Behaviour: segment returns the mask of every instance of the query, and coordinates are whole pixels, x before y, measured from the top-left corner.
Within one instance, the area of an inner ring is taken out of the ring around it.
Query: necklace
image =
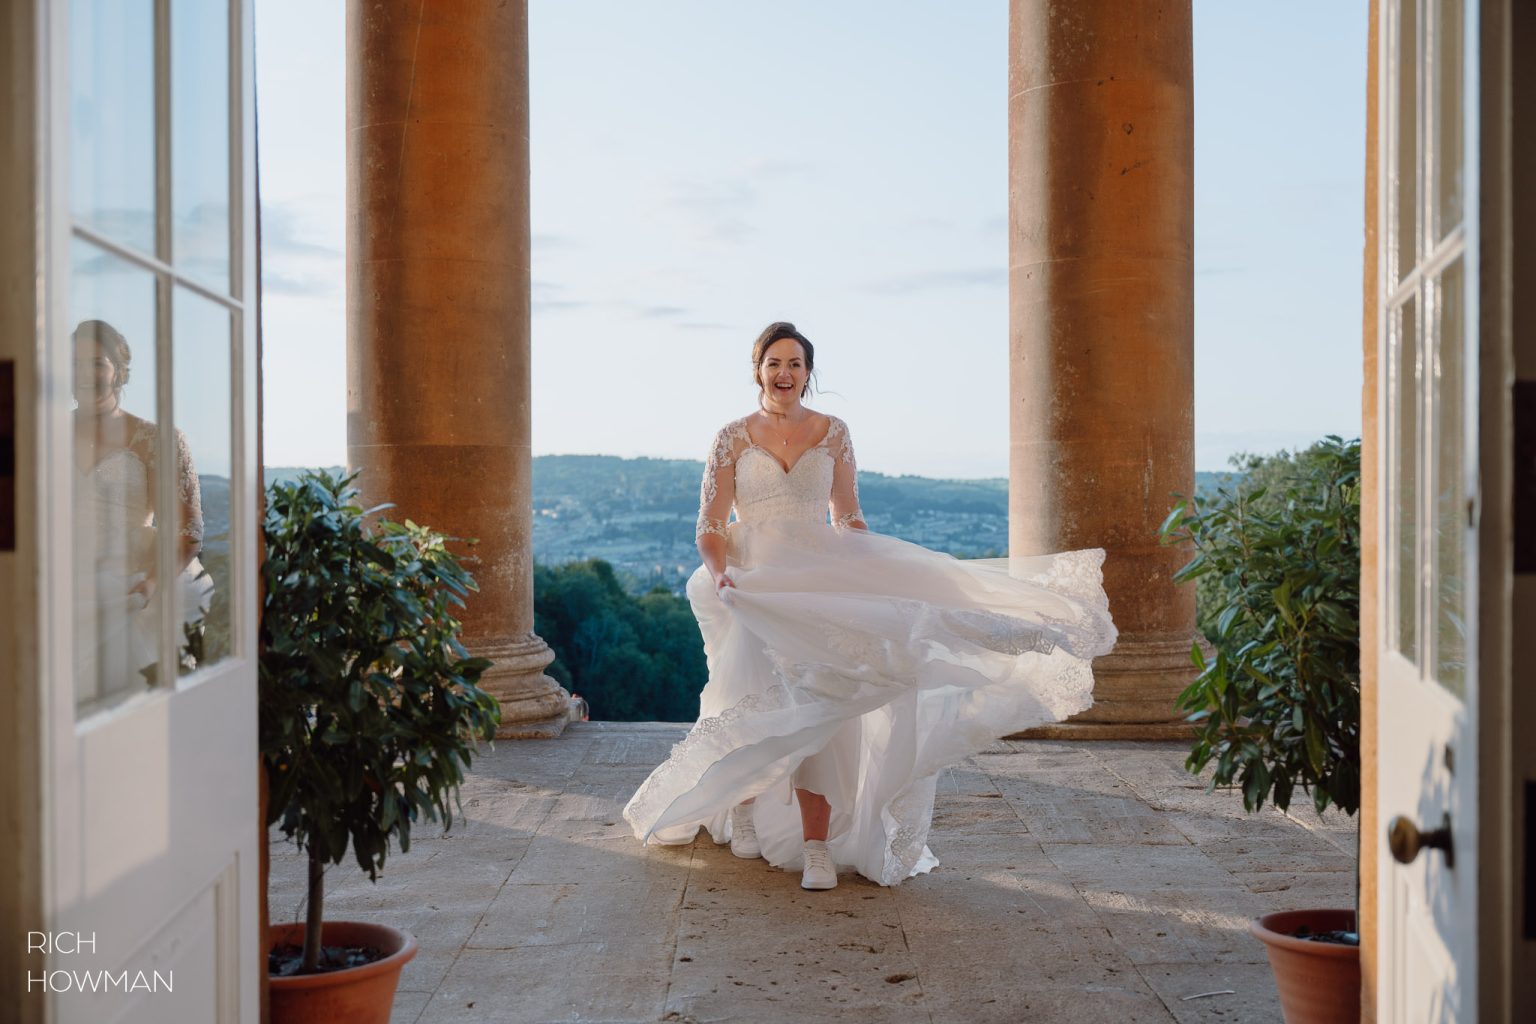
[[[785,435],[781,441],[781,446],[787,448],[792,440],[799,431],[804,422],[810,418],[809,414],[801,418],[799,422],[795,423],[789,434]],[[769,414],[770,420],[771,423],[771,414]]]

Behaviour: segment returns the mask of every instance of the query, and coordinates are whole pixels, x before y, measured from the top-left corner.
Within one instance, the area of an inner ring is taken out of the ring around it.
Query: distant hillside
[[[603,558],[634,578],[634,586],[643,590],[658,583],[677,592],[698,563],[694,534],[703,461],[565,455],[536,457],[533,462],[535,560],[549,565],[585,558]],[[861,502],[871,528],[961,556],[996,555],[1006,551],[1006,480],[949,481],[861,472],[859,478]]]
[[[693,539],[703,461],[561,455],[533,459],[535,560],[549,565],[587,558],[602,558],[629,575],[637,591],[660,584],[677,593],[699,562]],[[951,480],[863,471],[859,475],[860,502],[871,529],[963,557],[993,557],[1006,554],[1008,491],[1006,478]],[[1213,488],[1227,473],[1197,473],[1196,486],[1201,493]]]
[[[592,558],[605,559],[621,572],[633,592],[641,592],[659,584],[676,593],[700,562],[693,542],[703,461],[588,455],[548,455],[533,458],[534,561],[551,565]],[[859,474],[860,501],[872,529],[962,557],[993,557],[1007,553],[1007,481],[1003,478],[948,480],[909,475],[893,476],[865,471]],[[227,529],[227,480],[203,476],[205,513],[210,538]],[[1196,473],[1196,489],[1204,494],[1233,473]],[[304,471],[302,467],[267,467],[265,482],[291,479]]]

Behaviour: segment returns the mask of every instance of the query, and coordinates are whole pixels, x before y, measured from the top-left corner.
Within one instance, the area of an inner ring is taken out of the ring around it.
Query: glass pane
[[[180,574],[175,591],[177,612],[180,671],[184,674],[230,655],[230,490],[232,474],[231,355],[233,316],[228,309],[188,290],[177,289],[173,298],[173,392],[177,433],[178,529]]]
[[[1396,592],[1397,649],[1415,664],[1419,664],[1418,607],[1419,580],[1418,535],[1419,480],[1418,459],[1419,347],[1417,337],[1416,298],[1409,298],[1395,314],[1390,408],[1392,441],[1395,453],[1391,469],[1393,476],[1393,506],[1395,513],[1396,558],[1395,562]]]
[[[1463,140],[1463,3],[1459,0],[1440,0],[1440,16],[1436,23],[1435,68],[1435,102],[1436,144],[1435,149],[1436,239],[1442,238],[1460,222],[1463,215],[1463,179],[1464,175]]]
[[[1415,0],[1406,0],[1397,6],[1399,21],[1396,103],[1397,146],[1394,191],[1396,207],[1396,281],[1406,277],[1417,263],[1418,161],[1417,149],[1418,129],[1417,97],[1418,93],[1417,20]]]
[[[1464,335],[1464,273],[1460,259],[1441,272],[1436,320],[1435,357],[1433,381],[1435,408],[1435,580],[1436,611],[1434,677],[1457,697],[1464,697],[1466,643],[1465,584],[1466,493],[1464,483],[1466,429]]]
[[[70,151],[70,197],[75,220],[123,244],[153,255],[155,251],[155,183],[154,10],[152,0],[71,0],[69,29]]]
[[[162,602],[154,600],[156,568],[155,465],[157,460],[156,371],[156,282],[153,274],[78,239],[72,243],[70,295],[75,405],[73,515],[74,544],[75,688],[77,710],[82,712],[112,697],[130,694],[154,683],[157,673]]]
[[[204,280],[223,291],[230,288],[230,245],[229,4],[194,0],[173,0],[171,5],[172,255],[178,270]]]

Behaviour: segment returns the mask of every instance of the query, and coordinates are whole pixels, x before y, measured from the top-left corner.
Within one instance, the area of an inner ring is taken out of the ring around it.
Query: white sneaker
[[[832,863],[829,850],[825,841],[809,840],[804,843],[804,866],[801,885],[803,889],[814,890],[826,890],[834,888],[837,884],[837,875]]]
[[[733,807],[730,812],[731,830],[730,849],[735,856],[748,859],[761,857],[761,848],[755,829],[751,804],[740,804]]]

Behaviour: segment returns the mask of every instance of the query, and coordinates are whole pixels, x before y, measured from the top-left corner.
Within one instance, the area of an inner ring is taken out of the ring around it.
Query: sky
[[[768,321],[791,320],[815,343],[820,392],[806,404],[847,419],[862,469],[964,479],[1008,475],[1007,0],[789,0],[771,5],[734,0],[530,0],[533,451],[702,459],[717,427],[755,408],[749,346]],[[1195,0],[1195,468],[1222,470],[1231,454],[1301,447],[1328,434],[1359,436],[1366,5],[1310,0],[1282,5]],[[344,3],[256,0],[264,248],[265,446],[269,466],[345,463],[344,167]]]
[[[73,219],[125,246],[147,253],[155,252],[154,66],[137,55],[154,51],[154,10],[151,4],[72,4],[69,9],[70,205]],[[172,188],[170,200],[172,246],[178,271],[217,291],[230,289],[228,94],[216,88],[172,90],[170,156]],[[227,399],[233,322],[227,309],[178,284],[171,299],[175,420],[188,440],[193,462],[203,473],[226,476],[231,472],[233,443]],[[75,235],[69,242],[71,319],[106,319],[129,339],[132,355],[130,377],[120,397],[124,410],[154,422],[158,417],[156,394],[156,280],[153,272]],[[227,78],[228,11],[221,5],[172,0],[171,80],[221,81]]]

